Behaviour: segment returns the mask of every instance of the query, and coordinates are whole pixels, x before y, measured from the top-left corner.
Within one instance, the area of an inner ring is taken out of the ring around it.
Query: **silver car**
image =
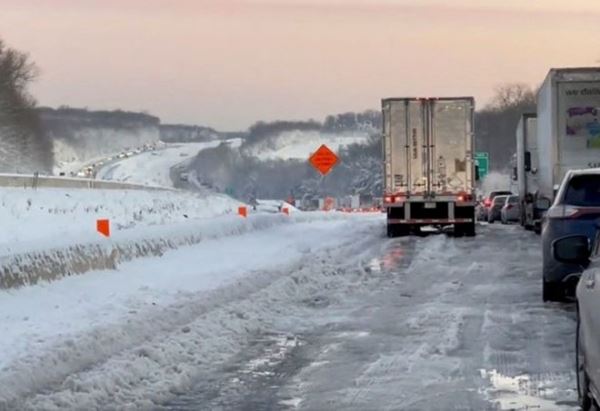
[[[520,208],[519,196],[513,195],[507,197],[505,202],[501,210],[501,221],[503,224],[507,224],[511,222],[516,222],[520,220],[521,213]]]
[[[576,234],[560,238],[554,241],[552,245],[553,256],[555,260],[568,265],[580,267],[583,271],[576,287],[577,312],[576,349],[576,370],[579,401],[582,410],[597,409],[600,398],[600,317],[598,313],[600,309],[600,239],[597,233],[592,245],[587,235]],[[573,275],[580,276],[576,270]]]
[[[501,210],[509,196],[505,195],[497,195],[492,199],[490,207],[488,208],[487,219],[488,223],[493,223],[501,218]]]

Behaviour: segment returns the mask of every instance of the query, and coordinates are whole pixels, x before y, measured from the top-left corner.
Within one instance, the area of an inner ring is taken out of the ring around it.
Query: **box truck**
[[[444,226],[454,225],[455,235],[475,236],[475,168],[473,159],[474,147],[474,99],[470,97],[452,98],[390,98],[382,100],[383,128],[384,198],[384,208],[387,214],[387,234],[391,237],[407,235],[425,225]]]
[[[562,68],[550,70],[538,93],[537,104],[537,137],[539,164],[537,173],[540,194],[552,200],[559,185],[568,170],[600,167],[600,68]]]

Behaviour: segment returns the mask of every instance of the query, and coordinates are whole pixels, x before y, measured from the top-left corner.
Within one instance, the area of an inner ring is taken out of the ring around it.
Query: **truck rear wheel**
[[[464,233],[464,235],[468,237],[473,237],[476,235],[475,226],[475,222],[470,223],[464,224],[464,229],[463,227]]]
[[[467,236],[468,237],[472,237],[476,235],[475,228],[475,224],[476,223],[472,222],[471,223],[455,224],[454,227],[454,235],[457,237]]]
[[[387,236],[390,238],[408,236],[410,233],[410,228],[408,225],[398,224],[389,224],[388,222],[387,227]]]
[[[387,224],[387,237],[391,238],[395,237],[395,232],[394,228],[395,226],[391,224]]]
[[[411,227],[410,225],[402,224],[398,224],[396,227],[396,232],[398,237],[402,237],[410,235],[411,231]]]

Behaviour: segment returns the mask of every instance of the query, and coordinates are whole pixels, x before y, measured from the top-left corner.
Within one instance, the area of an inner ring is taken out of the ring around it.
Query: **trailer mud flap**
[[[400,219],[388,219],[387,222],[389,224],[407,224],[412,225],[419,224],[417,225],[440,224],[456,224],[471,223],[475,220],[471,218],[458,218],[456,219],[412,219],[408,220]]]

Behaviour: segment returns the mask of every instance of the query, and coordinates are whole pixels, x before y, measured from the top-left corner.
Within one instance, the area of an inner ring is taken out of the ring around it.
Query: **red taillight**
[[[491,200],[488,198],[487,197],[484,201],[484,205],[487,207],[491,206]]]
[[[457,201],[460,202],[461,202],[465,201],[465,197],[461,195],[457,197]]]
[[[402,194],[397,194],[399,195],[388,195],[384,196],[384,201],[386,204],[401,203],[404,201],[404,197],[406,197]]]

